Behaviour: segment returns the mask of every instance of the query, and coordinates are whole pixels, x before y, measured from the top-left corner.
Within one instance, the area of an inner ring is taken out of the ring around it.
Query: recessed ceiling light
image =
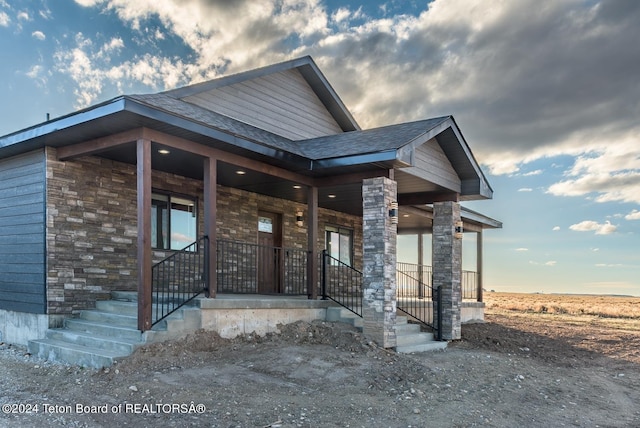
[[[333,198],[331,199],[336,198],[336,195],[334,194],[330,194],[329,193],[328,198]]]
[[[159,149],[158,152],[159,154],[166,155],[170,153],[170,151],[166,149]]]
[[[238,170],[237,169],[236,174],[241,175],[245,175],[246,173],[246,172],[242,170]]]
[[[406,218],[411,216],[408,214],[404,214],[403,217]]]
[[[302,186],[300,185],[293,185],[293,188],[296,189],[301,189]]]

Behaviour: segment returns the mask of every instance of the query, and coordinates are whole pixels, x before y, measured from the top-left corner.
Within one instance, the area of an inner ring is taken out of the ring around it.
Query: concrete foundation
[[[278,331],[278,324],[288,324],[300,321],[326,320],[326,310],[330,305],[329,301],[301,299],[297,298],[284,299],[280,297],[271,298],[266,296],[255,297],[233,297],[220,295],[215,299],[200,299],[199,304],[201,311],[201,329],[216,331],[222,338],[232,338],[245,334],[255,334],[260,336]]]
[[[482,302],[467,302],[463,301],[461,308],[461,324],[470,323],[479,323],[484,322],[484,312],[485,304]]]
[[[43,314],[37,314],[17,312],[4,310],[0,310],[0,341],[18,345],[26,346],[30,340],[34,340],[39,338],[44,337],[45,333],[49,327],[49,315]]]

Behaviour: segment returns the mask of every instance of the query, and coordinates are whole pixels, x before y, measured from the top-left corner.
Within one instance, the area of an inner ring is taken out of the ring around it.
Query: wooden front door
[[[263,211],[258,211],[258,293],[278,293],[282,292],[281,286],[282,282],[282,271],[281,267],[282,263],[282,237],[281,214]]]

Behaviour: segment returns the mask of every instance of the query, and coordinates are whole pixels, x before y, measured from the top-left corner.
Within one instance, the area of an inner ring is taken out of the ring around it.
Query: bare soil
[[[484,324],[464,325],[463,339],[449,344],[447,351],[405,355],[377,348],[350,326],[335,322],[298,323],[281,327],[281,332],[264,337],[248,336],[228,341],[204,330],[175,342],[146,346],[109,369],[93,370],[44,362],[28,355],[24,349],[1,343],[0,426],[25,427],[111,427],[115,426],[158,427],[481,427],[640,427],[640,330],[626,329],[623,321],[611,326],[595,318],[490,311]]]

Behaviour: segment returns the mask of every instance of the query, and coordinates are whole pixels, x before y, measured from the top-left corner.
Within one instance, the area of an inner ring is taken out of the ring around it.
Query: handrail
[[[432,274],[433,268],[429,265],[425,265],[402,262],[397,262],[397,270],[406,274],[427,285],[432,286]],[[461,270],[461,286],[462,298],[465,300],[475,300],[479,301],[478,285],[478,272],[467,270]]]
[[[324,300],[330,299],[349,310],[362,318],[362,290],[363,274],[359,271],[339,260],[329,255],[324,249],[320,255],[321,259],[321,276],[322,298]]]
[[[152,266],[152,326],[158,323],[203,292],[207,291],[209,270],[208,264],[209,240],[208,236],[204,236],[197,241],[178,251]]]
[[[430,327],[436,331],[436,339],[441,340],[441,330],[439,326],[442,316],[442,306],[441,295],[439,288],[435,288],[396,268],[397,294],[397,310],[403,312],[417,321]]]

